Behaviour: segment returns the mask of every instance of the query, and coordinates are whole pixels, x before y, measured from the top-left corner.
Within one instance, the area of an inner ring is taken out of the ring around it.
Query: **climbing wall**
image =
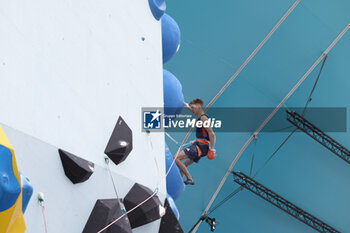
[[[97,200],[117,198],[105,162],[104,153],[121,117],[132,133],[131,141],[122,142],[118,145],[111,145],[110,167],[119,197],[124,198],[134,184],[138,183],[146,187],[152,192],[158,189],[157,196],[162,204],[166,197],[164,147],[164,135],[159,133],[141,133],[141,106],[163,106],[161,23],[154,16],[156,9],[151,9],[147,0],[112,1],[108,0],[97,1],[37,0],[30,2],[16,0],[12,1],[1,1],[0,28],[0,80],[1,106],[0,123],[15,149],[18,167],[30,180],[35,190],[24,216],[27,228],[26,232],[32,233],[45,232],[40,205],[36,201],[38,192],[43,192],[45,196],[45,215],[49,232],[82,232]],[[134,229],[133,232],[158,232],[160,219]],[[94,163],[93,170],[87,165],[82,167],[79,174],[69,174],[69,167],[77,166],[72,161],[78,164],[82,161]],[[72,157],[59,155],[58,148],[84,160],[77,161]],[[113,161],[114,155],[124,157],[117,166]],[[72,180],[85,181],[74,184]],[[67,168],[61,165],[68,161]],[[125,147],[129,153],[123,155]]]

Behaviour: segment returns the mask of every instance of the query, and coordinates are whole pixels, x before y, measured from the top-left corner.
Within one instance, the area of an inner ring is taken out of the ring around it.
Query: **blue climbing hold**
[[[155,19],[158,20],[162,17],[166,9],[166,5],[165,0],[149,0],[149,5],[152,13]]]
[[[163,64],[170,60],[177,52],[179,50],[180,44],[180,40],[181,34],[180,29],[175,20],[165,13],[162,17],[162,44],[163,60]]]
[[[168,194],[167,193],[167,198],[169,205],[173,211],[173,212],[178,220],[179,220],[180,216],[180,214],[175,203],[175,202],[172,197]]]
[[[182,110],[184,105],[184,98],[182,90],[182,86],[180,82],[173,74],[168,71],[164,69],[163,72],[163,81],[164,99],[165,115],[169,116],[181,113]]]
[[[15,204],[18,197],[21,192],[21,188],[19,182],[16,177],[13,170],[12,158],[12,154],[10,150],[4,146],[0,145],[0,156],[1,160],[0,167],[0,211],[3,211],[8,209],[14,205]]]
[[[167,193],[175,200],[177,200],[181,194],[182,194],[185,189],[185,188],[182,177],[181,178],[180,172],[176,164],[174,162],[174,164],[166,178],[167,189]],[[174,160],[172,155],[166,143],[165,144],[165,148],[166,166],[166,170],[167,172],[170,168],[170,167]]]
[[[22,189],[22,209],[23,213],[25,212],[31,197],[33,193],[33,188],[32,184],[31,184],[29,179],[20,172],[19,174],[20,174]]]

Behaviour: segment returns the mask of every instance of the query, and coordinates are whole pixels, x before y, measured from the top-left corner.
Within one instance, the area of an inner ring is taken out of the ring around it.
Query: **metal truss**
[[[287,109],[287,120],[294,125],[299,129],[303,131],[315,140],[331,151],[338,156],[348,163],[350,164],[350,151],[338,142],[318,128],[295,111],[288,111]]]
[[[247,189],[289,214],[304,223],[313,228],[319,232],[324,233],[341,233],[324,222],[308,213],[304,210],[280,196],[264,186],[248,176],[241,172],[232,172],[234,176],[234,181],[239,184],[246,189]]]

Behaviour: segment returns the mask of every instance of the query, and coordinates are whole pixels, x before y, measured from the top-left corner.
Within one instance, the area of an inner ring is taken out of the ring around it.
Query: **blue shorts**
[[[192,145],[184,149],[184,152],[188,157],[190,159],[194,162],[199,163],[197,162],[201,159],[200,158],[198,155],[198,150],[195,144]]]

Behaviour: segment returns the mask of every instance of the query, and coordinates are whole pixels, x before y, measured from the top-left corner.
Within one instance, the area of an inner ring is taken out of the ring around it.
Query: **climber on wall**
[[[187,168],[189,166],[195,162],[198,163],[201,158],[206,156],[210,159],[214,159],[216,152],[214,148],[215,142],[215,134],[213,130],[210,126],[206,127],[202,126],[203,127],[196,127],[196,136],[197,140],[190,142],[192,145],[179,152],[179,154],[174,156],[176,163],[180,170],[182,177],[186,176],[187,180],[183,182],[187,185],[194,185],[195,183]],[[204,112],[203,107],[203,100],[197,98],[192,100],[189,104],[185,103],[185,107],[186,107],[190,110],[199,118],[196,120],[204,122],[210,119]],[[185,160],[184,162],[181,160]]]

